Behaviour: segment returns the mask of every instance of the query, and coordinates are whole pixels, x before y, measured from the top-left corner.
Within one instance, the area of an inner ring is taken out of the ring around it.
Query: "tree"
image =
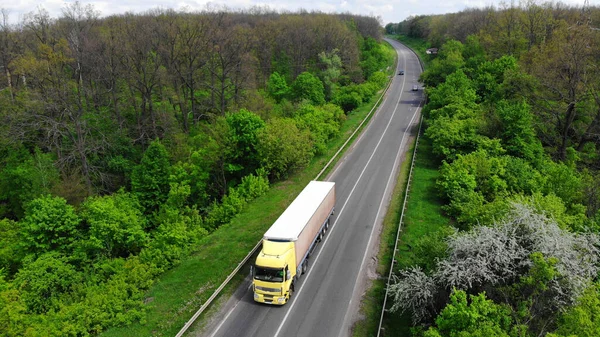
[[[265,122],[257,115],[247,110],[243,109],[238,112],[228,114],[226,118],[227,125],[229,126],[229,132],[227,136],[229,151],[227,157],[227,171],[235,178],[239,180],[244,176],[254,172],[260,165],[260,158],[257,153],[258,139],[258,135],[265,126]]]
[[[531,72],[538,79],[540,86],[531,109],[542,123],[538,123],[538,132],[543,143],[552,147],[556,159],[567,160],[567,148],[572,147],[582,150],[585,144],[595,138],[591,133],[595,133],[598,129],[599,114],[595,111],[591,110],[588,102],[590,91],[586,83],[591,83],[588,76],[595,74],[597,69],[593,50],[589,46],[589,41],[594,40],[593,32],[589,28],[580,26],[568,27],[563,25],[560,30],[556,30],[552,40],[540,47],[538,51],[532,52],[532,61]]]
[[[462,56],[464,46],[460,41],[452,40],[445,43],[439,50],[438,58],[433,60],[430,67],[428,67],[426,71],[421,74],[420,80],[428,87],[432,86],[432,87],[445,82],[447,76],[454,73],[463,66],[464,66],[465,62],[463,55]]]
[[[131,179],[132,192],[137,197],[145,211],[145,213],[150,214],[158,210],[159,206],[164,203],[168,194],[169,186],[170,165],[168,154],[164,146],[159,140],[154,140],[146,150],[139,165],[134,168]]]
[[[556,334],[547,334],[548,337],[574,336],[583,337],[591,337],[600,335],[600,296],[597,282],[585,291],[585,292],[578,300],[576,305],[569,309],[561,315],[556,332]]]
[[[443,77],[445,78],[445,82],[438,85],[435,83],[434,88],[428,90],[429,102],[424,112],[426,114],[430,111],[441,108],[452,103],[458,104],[474,111],[477,107],[476,103],[478,99],[473,83],[461,69],[460,69]]]
[[[335,49],[329,53],[324,52],[318,53],[319,60],[321,64],[322,69],[320,73],[320,77],[324,86],[325,94],[326,99],[330,100],[337,87],[337,82],[341,74],[342,68],[343,65],[337,49]]]
[[[92,197],[87,199],[82,205],[80,213],[83,220],[88,227],[88,238],[84,241],[85,248],[95,256],[114,258],[115,257],[126,257],[132,254],[137,254],[146,244],[147,238],[146,234],[143,230],[145,226],[142,214],[142,208],[137,200],[131,195],[123,191],[120,191],[112,195],[100,197]]]
[[[13,337],[22,336],[28,324],[27,316],[26,312],[27,308],[21,297],[20,291],[14,287],[14,284],[6,281],[4,275],[0,275],[0,332],[1,330],[6,337]]]
[[[321,107],[315,107],[309,104],[302,104],[296,112],[295,120],[297,121],[297,126],[301,129],[306,129],[310,130],[310,134],[316,155],[325,152],[327,141],[338,134],[342,122],[345,116],[343,112],[338,106],[331,104],[327,104]]]
[[[525,324],[534,334],[543,334],[556,322],[559,313],[575,303],[597,274],[599,257],[597,245],[598,237],[593,234],[575,234],[560,228],[556,222],[537,213],[528,207],[513,203],[513,209],[504,219],[491,226],[480,225],[469,231],[455,234],[447,239],[448,257],[438,262],[437,267],[429,276],[416,267],[401,271],[399,279],[390,288],[394,301],[392,309],[412,312],[414,322],[427,322],[438,314],[448,301],[447,289],[463,290],[468,293],[479,293],[485,289],[487,297],[498,303],[510,306],[521,324]]]
[[[284,77],[277,72],[273,72],[270,76],[267,85],[267,90],[270,96],[274,98],[278,102],[279,102],[288,95],[289,91],[290,90]]]
[[[323,84],[319,78],[308,72],[302,72],[296,79],[293,83],[291,87],[291,92],[293,100],[300,101],[305,99],[317,105],[325,103],[324,88]]]
[[[295,122],[291,119],[284,118],[282,119],[277,118],[271,120],[262,131],[258,134],[258,152],[261,159],[261,164],[272,178],[277,179],[285,178],[293,171],[302,168],[309,162],[313,155],[313,145],[310,139],[310,132],[307,130],[302,131],[298,129]]]
[[[496,337],[508,337],[512,335],[510,332],[512,327],[512,312],[509,307],[497,304],[486,298],[485,293],[481,293],[476,296],[472,295],[468,296],[464,291],[458,290],[454,290],[450,297],[450,301],[437,317],[435,321],[437,327],[432,327],[427,330],[424,335],[426,337],[440,337],[444,336],[451,337],[483,336]]]
[[[53,188],[59,181],[59,175],[58,171],[54,166],[53,156],[36,149],[34,153],[30,154],[24,147],[15,148],[7,148],[7,155],[2,163],[4,167],[0,176],[0,199],[5,200],[7,204],[6,208],[3,213],[4,216],[20,219],[23,215],[24,210],[24,205],[31,200],[44,194],[50,193]]]
[[[542,160],[543,152],[542,146],[536,135],[533,123],[533,116],[530,111],[529,105],[524,102],[516,103],[510,103],[506,101],[501,101],[496,104],[496,115],[499,119],[500,123],[498,130],[499,136],[503,143],[503,148],[507,149],[507,153],[513,156],[526,159],[528,161],[535,164]]]
[[[0,275],[6,273],[6,275],[11,276],[18,270],[21,264],[21,260],[23,257],[23,251],[21,239],[21,224],[5,218],[5,219],[0,220]]]
[[[56,310],[60,307],[61,296],[70,292],[76,284],[82,281],[82,277],[69,262],[67,258],[59,253],[55,252],[42,254],[38,259],[25,261],[24,266],[16,275],[14,282],[18,288],[22,289],[22,298],[29,311],[37,313],[44,313],[50,310]]]
[[[80,219],[72,206],[67,204],[66,200],[62,198],[46,195],[33,200],[26,205],[24,218],[21,221],[23,232],[23,242],[27,252],[38,255],[50,251],[57,251],[68,252],[72,250],[72,245],[79,237]]]

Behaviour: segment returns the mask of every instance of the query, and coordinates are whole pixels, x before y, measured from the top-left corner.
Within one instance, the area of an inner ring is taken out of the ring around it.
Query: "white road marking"
[[[383,197],[379,205],[378,211],[373,222],[372,229],[359,270],[359,274],[356,279],[352,292],[354,294],[358,285],[360,279],[361,279],[360,274],[364,267],[369,251],[369,249],[378,218],[379,218],[381,210],[383,209],[383,205],[391,183],[393,181],[394,173],[395,172],[402,153],[402,149],[406,136],[407,132],[404,132],[402,138],[397,154],[384,191]],[[353,296],[351,296],[348,305],[340,331],[338,337],[345,335],[343,333],[348,332],[344,328],[346,324],[351,306]],[[417,114],[418,109],[413,115],[407,127],[407,129],[412,125]]]
[[[217,332],[219,331],[222,326],[237,307],[242,301],[241,302],[241,298],[235,305],[227,314],[221,322],[214,331],[209,337],[214,337]],[[252,281],[249,286],[244,294],[252,287]]]
[[[382,133],[380,138],[370,157],[365,165],[345,202],[342,207],[332,226],[331,231],[335,230],[335,226],[343,213],[347,204],[354,192],[362,177],[374,156],[386,133],[396,112],[401,101],[401,93],[391,117],[389,119],[385,129]],[[295,299],[299,297],[304,287],[305,283],[303,282],[295,297],[293,298],[283,319],[273,337],[278,337],[292,310],[296,302]],[[320,248],[318,253],[314,260],[313,265],[317,262],[323,250]],[[304,279],[307,280],[314,268],[311,268],[306,275]],[[330,233],[320,247],[326,246],[326,243],[331,235]],[[401,91],[402,93],[406,81],[404,79]],[[404,65],[406,68],[406,58],[404,58]]]
[[[402,87],[400,93],[401,93],[396,105],[387,125],[370,157],[358,178],[349,195],[343,205],[329,231],[332,233],[338,220],[343,213],[348,202],[352,196],[366,169],[374,156],[386,133],[396,112],[401,101],[401,96],[405,86],[406,80],[407,79],[403,78]],[[295,300],[300,294],[304,288],[304,281],[292,299],[287,311],[282,321],[273,337],[278,337],[280,332],[296,302]],[[241,301],[240,299],[232,309],[231,309],[209,337],[214,337],[228,319],[229,317],[237,307]],[[314,259],[312,264],[316,264],[321,254],[322,250],[320,247],[317,255]],[[314,268],[310,268],[307,274],[303,277],[306,281]],[[325,237],[325,241],[320,246],[321,248],[325,246],[331,234]],[[368,129],[371,123],[369,125],[365,131],[361,135],[359,139],[356,143],[357,144]],[[252,286],[251,283],[245,292],[248,292]],[[404,60],[404,68],[406,68],[406,57]],[[331,176],[334,176],[339,166],[332,174]],[[370,244],[370,238],[367,247],[367,252]],[[362,269],[362,263],[361,265],[361,271]]]

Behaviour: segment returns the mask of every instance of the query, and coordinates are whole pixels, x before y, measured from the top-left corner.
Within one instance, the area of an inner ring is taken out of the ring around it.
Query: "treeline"
[[[577,11],[570,20],[558,18],[565,13],[548,6],[529,5],[525,8],[514,8],[492,11],[487,24],[462,41],[447,39],[420,78],[426,85],[428,102],[423,111],[426,125],[425,133],[441,163],[436,189],[445,204],[442,208],[452,220],[452,224],[429,237],[422,238],[412,249],[413,263],[397,271],[398,279],[391,289],[395,299],[393,309],[411,315],[416,336],[592,336],[600,334],[600,320],[596,314],[600,308],[600,296],[598,275],[600,264],[600,208],[599,137],[600,103],[597,99],[600,86],[600,74],[597,66],[600,55],[600,33],[588,19],[593,11]],[[538,9],[548,10],[539,25],[546,28],[543,38],[531,40],[519,34],[519,19]],[[503,18],[510,13],[516,14],[510,35],[501,29],[491,33],[502,22],[490,18]],[[458,17],[460,13],[435,19],[441,21]]]
[[[244,13],[211,9],[195,13],[154,10],[139,15],[125,14],[101,18],[92,7],[69,3],[58,20],[42,10],[29,14],[18,25],[9,26],[5,10],[0,33],[0,65],[5,75],[0,83],[0,331],[3,336],[80,336],[99,333],[108,327],[144,320],[143,297],[155,278],[187,256],[196,242],[233,218],[251,200],[265,193],[271,182],[284,179],[327,149],[327,142],[338,134],[347,114],[374,95],[388,80],[382,70],[391,64],[390,56],[379,42],[381,32],[376,19],[362,16],[313,13],[279,13],[256,9]]]

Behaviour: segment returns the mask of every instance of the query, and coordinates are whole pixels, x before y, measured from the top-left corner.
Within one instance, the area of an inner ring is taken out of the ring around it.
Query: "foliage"
[[[22,227],[22,242],[27,252],[35,254],[41,254],[45,252],[55,251],[68,252],[72,250],[74,244],[79,237],[81,220],[72,206],[67,204],[63,198],[47,195],[33,200],[27,204],[24,217],[20,224]]]
[[[145,152],[139,165],[134,168],[131,181],[132,191],[137,198],[147,214],[150,214],[158,210],[159,206],[165,202],[169,187],[169,182],[170,166],[169,157],[165,147],[159,140],[153,141]]]
[[[273,72],[270,76],[267,85],[267,91],[272,98],[279,102],[284,98],[288,96],[290,90],[284,77],[277,72]]]
[[[556,332],[556,334],[547,334],[548,337],[574,336],[585,337],[590,337],[600,335],[600,296],[597,282],[594,285],[587,289],[583,295],[578,299],[577,304],[561,315]]]
[[[12,275],[17,271],[20,266],[21,259],[23,258],[23,247],[21,247],[21,236],[22,230],[19,223],[5,218],[5,219],[0,220],[0,274],[6,273],[8,275]]]
[[[258,175],[249,175],[243,178],[241,183],[235,188],[230,188],[227,195],[223,197],[222,203],[214,203],[206,218],[205,223],[208,230],[213,230],[217,228],[221,225],[227,223],[242,210],[246,203],[263,194],[269,189],[269,183],[265,170],[258,170]]]
[[[313,146],[309,130],[300,130],[297,126],[294,120],[286,118],[277,118],[270,121],[259,135],[258,150],[262,159],[262,164],[269,176],[275,179],[286,178],[290,173],[303,167],[310,161],[314,154]]]
[[[515,204],[511,213],[503,220],[491,226],[479,226],[467,232],[456,233],[447,240],[448,257],[438,262],[437,267],[429,276],[416,267],[401,271],[399,280],[390,288],[394,301],[392,309],[411,312],[415,322],[425,322],[436,316],[448,300],[446,289],[457,289],[476,294],[484,289],[491,300],[510,306],[523,324],[536,333],[545,331],[557,318],[557,314],[575,303],[598,272],[597,236],[592,234],[578,235],[561,229],[556,222],[536,213],[530,208]]]
[[[59,309],[61,300],[61,296],[66,295],[73,290],[82,280],[82,275],[76,271],[74,266],[70,264],[68,258],[60,253],[55,252],[51,252],[40,255],[37,259],[28,258],[24,263],[24,265],[15,276],[14,282],[18,288],[22,290],[22,298],[29,312],[40,313]]]
[[[302,72],[294,81],[291,86],[291,92],[295,100],[299,101],[303,100],[307,100],[314,104],[319,105],[325,103],[325,99],[324,88],[322,81],[311,73],[309,72]]]
[[[350,86],[346,86],[338,90],[333,98],[333,102],[342,108],[345,113],[348,113],[355,109],[363,103],[363,97],[361,94],[359,85],[352,85]]]
[[[112,195],[108,196],[88,198],[83,204],[80,211],[80,215],[88,228],[88,239],[84,241],[85,248],[93,256],[99,256],[111,258],[118,257],[126,257],[132,254],[137,254],[146,245],[147,237],[143,229],[145,228],[144,219],[142,215],[142,208],[138,201],[131,194],[121,191]]]
[[[19,290],[15,288],[12,284],[6,281],[4,275],[0,275],[0,330],[5,336],[12,337],[21,336],[26,327],[27,322],[26,315],[26,311],[27,309],[25,304],[21,298],[21,294]]]
[[[320,154],[324,152],[327,142],[338,134],[341,125],[345,118],[344,112],[338,106],[331,104],[327,104],[320,107],[316,107],[309,104],[303,104],[296,112],[295,120],[299,129],[309,129],[313,145],[315,149],[315,154]]]
[[[227,158],[227,171],[234,174],[234,176],[239,178],[251,173],[259,167],[260,163],[260,159],[257,152],[258,140],[258,135],[265,126],[265,122],[257,115],[247,110],[243,109],[238,112],[228,114],[226,120],[229,130],[227,138],[229,152]]]
[[[533,118],[528,105],[524,102],[511,103],[506,101],[501,101],[496,104],[495,111],[499,121],[498,127],[496,131],[503,144],[503,147],[509,155],[525,159],[532,164],[539,164],[542,159],[543,151],[541,143],[536,136],[533,124]]]
[[[462,53],[464,47],[460,41],[447,41],[439,51],[439,57],[433,60],[425,72],[423,72],[420,79],[427,87],[432,86],[432,87],[445,82],[446,79],[449,75],[454,73],[462,67],[465,63]]]
[[[436,327],[432,327],[427,330],[424,335],[426,337],[437,337],[446,336],[450,337],[459,336],[484,336],[505,337],[514,336],[510,332],[512,325],[511,311],[508,307],[494,303],[486,298],[485,293],[481,293],[476,296],[472,295],[468,296],[463,290],[455,290],[450,297],[450,301],[441,312],[436,319]]]
[[[58,171],[53,165],[53,156],[38,149],[32,154],[28,153],[23,147],[16,149],[7,149],[5,158],[0,165],[2,169],[0,176],[0,199],[6,202],[5,210],[0,206],[0,216],[12,217],[17,219],[23,217],[24,205],[35,198],[51,192],[52,188],[58,181]]]
[[[0,220],[0,330],[6,335],[73,336],[97,335],[109,327],[144,320],[144,295],[157,275],[184,261],[210,231],[231,221],[249,201],[265,193],[270,179],[279,179],[305,166],[316,152],[322,153],[330,140],[337,136],[345,118],[342,108],[326,103],[347,86],[359,85],[360,101],[366,101],[388,78],[378,70],[365,78],[359,64],[363,38],[370,37],[370,56],[378,60],[380,70],[389,62],[380,45],[378,25],[374,18],[344,15],[277,13],[200,12],[192,13],[155,11],[151,13],[101,18],[92,6],[70,3],[57,21],[43,10],[27,16],[18,29],[1,30],[0,66],[7,71],[0,84],[0,173],[0,216],[9,218]]]
[[[383,48],[374,38],[368,37],[362,41],[361,50],[362,57],[361,58],[361,67],[363,71],[364,78],[369,79],[375,73],[383,69],[387,62]]]
[[[337,85],[338,80],[342,73],[342,68],[343,64],[337,49],[335,49],[328,53],[324,52],[318,53],[319,60],[322,65],[322,69],[319,76],[324,86],[325,94],[325,99],[330,100],[333,92],[335,92]]]

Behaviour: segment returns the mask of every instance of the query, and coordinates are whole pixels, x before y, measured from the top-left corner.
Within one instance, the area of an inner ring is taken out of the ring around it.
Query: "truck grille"
[[[266,287],[256,286],[255,289],[258,290],[265,292],[278,293],[280,293],[280,289],[278,288],[270,288]]]

